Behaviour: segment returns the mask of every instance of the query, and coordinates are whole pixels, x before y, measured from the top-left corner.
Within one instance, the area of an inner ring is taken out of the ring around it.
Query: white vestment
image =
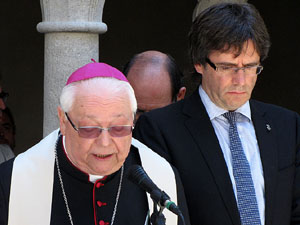
[[[37,144],[23,153],[17,156],[13,165],[9,204],[9,208],[8,225],[49,225],[51,217],[52,195],[53,189],[55,156],[54,152],[59,130],[55,130]],[[136,139],[132,138],[132,145],[138,149],[143,168],[156,185],[167,193],[175,204],[177,204],[177,192],[175,176],[170,164],[164,159]],[[176,215],[166,210],[165,209],[164,214],[166,218],[166,225],[176,225],[178,219]],[[147,194],[149,210],[151,215],[153,211],[153,203],[148,192]]]

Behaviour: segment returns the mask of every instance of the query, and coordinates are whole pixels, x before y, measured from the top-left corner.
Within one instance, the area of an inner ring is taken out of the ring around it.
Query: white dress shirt
[[[250,167],[255,190],[262,225],[266,224],[265,223],[265,208],[264,185],[264,181],[263,172],[259,149],[256,136],[255,131],[251,117],[251,111],[249,101],[248,101],[234,112],[240,112],[237,118],[237,127],[238,131],[246,157],[249,163]],[[211,101],[209,97],[200,84],[199,90],[199,94],[208,114],[218,139],[226,163],[233,187],[233,191],[237,200],[236,186],[232,168],[232,160],[231,153],[229,145],[229,124],[226,118],[222,114],[229,112],[217,106]]]

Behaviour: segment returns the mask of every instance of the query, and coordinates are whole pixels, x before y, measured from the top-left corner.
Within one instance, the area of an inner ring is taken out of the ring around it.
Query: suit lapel
[[[200,151],[207,165],[210,169],[211,173],[214,178],[220,194],[223,200],[225,206],[231,218],[233,224],[238,225],[240,224],[240,220],[232,185],[228,171],[223,154],[213,127],[203,104],[197,90],[186,102],[184,106],[183,111],[188,117],[185,124],[190,133],[192,137],[199,147],[199,151]]]
[[[199,96],[198,89],[186,102],[184,106],[183,111],[188,117],[185,124],[193,139],[197,144],[202,155],[214,178],[220,194],[232,220],[233,224],[240,224],[240,220],[231,182],[223,155],[216,136],[214,130],[204,106]],[[277,182],[277,152],[276,139],[272,132],[273,123],[268,120],[265,111],[257,107],[257,103],[250,101],[252,119],[254,126],[259,147],[263,169],[265,186],[265,225],[269,225],[272,224],[271,217],[273,208],[272,207],[275,193],[274,188]]]
[[[278,165],[277,167],[277,152],[276,139],[272,133],[272,121],[268,121],[266,117],[267,117],[265,112],[257,107],[254,101],[250,101],[251,112],[252,116],[252,120],[254,124],[256,135],[258,142],[263,169],[265,186],[265,225],[268,225],[272,224],[271,218],[272,212],[272,208],[274,197],[277,177],[276,177]]]

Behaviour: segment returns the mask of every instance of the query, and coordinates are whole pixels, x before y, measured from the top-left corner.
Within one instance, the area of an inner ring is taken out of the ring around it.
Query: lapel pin
[[[271,131],[271,126],[268,124],[266,124],[266,129],[269,131]]]

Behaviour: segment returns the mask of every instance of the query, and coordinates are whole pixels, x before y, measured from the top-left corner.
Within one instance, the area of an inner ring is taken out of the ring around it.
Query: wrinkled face
[[[168,105],[172,103],[172,93],[170,76],[166,70],[162,65],[151,66],[147,65],[142,65],[134,64],[130,69],[128,73],[127,78],[131,85],[134,90],[137,101],[138,107],[136,115],[136,120],[142,113],[150,111],[154,109],[163,107]]]
[[[62,133],[65,137],[66,148],[69,157],[73,164],[81,170],[89,174],[106,176],[113,173],[120,169],[129,153],[132,135],[121,137],[112,137],[107,130],[103,131],[98,138],[89,139],[80,137],[75,129],[71,125],[65,116],[63,111],[59,108],[60,127]],[[70,118],[76,127],[89,126],[99,126],[103,128],[107,128],[116,125],[133,125],[133,114],[130,108],[130,104],[127,96],[111,95],[104,93],[101,97],[93,95],[86,96],[79,92],[71,109],[68,113]]]
[[[257,79],[257,75],[245,75],[243,70],[238,70],[238,72],[228,75],[221,74],[220,72],[214,70],[210,65],[206,64],[205,66],[197,64],[195,67],[197,71],[202,74],[202,86],[205,91],[208,95],[212,102],[213,102],[218,106],[226,110],[235,110],[241,106],[249,100]],[[218,67],[218,65],[225,66],[242,67],[249,66],[258,65],[260,61],[260,57],[254,47],[252,41],[249,41],[244,44],[244,48],[240,55],[236,57],[234,49],[232,49],[228,52],[214,51],[211,52],[208,57],[210,61]]]

